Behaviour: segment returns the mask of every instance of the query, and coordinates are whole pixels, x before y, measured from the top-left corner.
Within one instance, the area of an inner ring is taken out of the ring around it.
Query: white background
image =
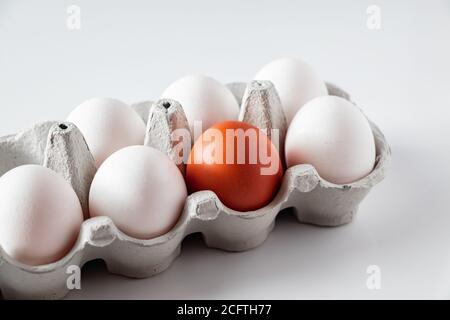
[[[286,56],[299,57],[314,66],[323,78],[346,89],[385,134],[392,148],[392,165],[386,179],[374,188],[361,205],[357,219],[349,225],[336,228],[321,228],[297,223],[292,216],[280,216],[273,232],[261,247],[244,253],[230,253],[206,248],[199,238],[190,238],[183,243],[182,254],[166,272],[148,279],[135,280],[109,274],[101,264],[89,264],[82,272],[82,290],[71,292],[67,298],[222,299],[256,298],[450,298],[450,212],[448,203],[450,168],[450,1],[244,1],[231,0],[221,1],[24,1],[0,0],[0,135],[16,132],[42,120],[64,119],[76,105],[93,96],[111,96],[130,103],[157,98],[165,87],[180,76],[191,73],[204,73],[225,82],[250,80],[260,67],[273,59]],[[71,31],[66,27],[67,7],[76,3],[81,9],[81,30]],[[368,30],[366,9],[373,3],[381,8],[381,30]],[[374,264],[381,268],[381,290],[368,290],[366,268]]]

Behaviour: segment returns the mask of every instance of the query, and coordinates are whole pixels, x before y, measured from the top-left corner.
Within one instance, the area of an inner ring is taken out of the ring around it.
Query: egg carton
[[[72,185],[80,200],[86,220],[82,225],[78,239],[69,253],[57,262],[40,266],[28,266],[13,260],[0,248],[0,290],[5,299],[56,299],[64,297],[69,291],[68,280],[72,266],[81,267],[90,260],[103,259],[109,272],[135,278],[143,278],[155,275],[167,269],[180,253],[182,240],[189,234],[201,233],[207,246],[230,251],[240,251],[252,249],[262,244],[272,230],[277,213],[291,207],[299,222],[323,226],[339,226],[350,222],[357,212],[359,204],[374,185],[383,179],[390,160],[390,149],[383,135],[376,125],[369,120],[376,143],[376,164],[372,172],[360,180],[349,184],[337,185],[323,180],[312,165],[303,164],[292,167],[285,172],[280,189],[269,205],[257,210],[243,213],[228,209],[212,191],[195,192],[188,197],[178,222],[168,233],[150,240],[135,239],[121,232],[108,217],[88,218],[88,198],[89,188],[96,171],[93,158],[80,131],[72,123],[51,121],[37,124],[32,128],[21,133],[0,138],[0,176],[12,168],[25,164],[41,164],[58,172]],[[249,84],[241,83],[232,83],[228,85],[241,106],[239,118],[261,128],[270,134],[270,129],[279,129],[280,141],[284,142],[287,126],[278,95],[271,83],[266,81],[254,81]],[[173,159],[175,156],[170,134],[177,128],[188,128],[188,124],[181,106],[174,100],[161,100],[154,103],[147,101],[131,105],[147,124],[145,144],[161,150]],[[336,95],[350,100],[348,94],[332,84],[327,84],[330,95]],[[282,155],[284,146],[281,142],[277,147]],[[184,165],[180,163],[179,168],[184,173]]]

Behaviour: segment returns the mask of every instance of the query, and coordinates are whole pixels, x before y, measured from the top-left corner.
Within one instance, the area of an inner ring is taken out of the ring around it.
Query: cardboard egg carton
[[[338,226],[350,222],[357,212],[359,204],[374,185],[383,180],[390,158],[390,149],[383,135],[374,123],[370,122],[376,144],[376,164],[372,172],[361,180],[346,185],[337,185],[323,180],[312,165],[298,165],[290,168],[285,172],[280,189],[273,201],[263,208],[250,212],[240,213],[225,207],[212,191],[195,192],[188,197],[179,220],[170,232],[154,239],[142,240],[132,238],[117,229],[112,220],[106,217],[88,218],[88,200],[89,188],[96,171],[93,158],[79,130],[72,123],[50,122],[38,123],[28,130],[18,134],[0,138],[0,176],[12,168],[25,164],[41,164],[58,172],[72,185],[80,200],[86,220],[82,225],[78,239],[70,252],[58,262],[40,266],[28,266],[15,261],[0,248],[0,289],[4,298],[55,299],[63,297],[69,290],[67,283],[73,266],[81,267],[88,261],[95,259],[104,259],[109,272],[135,278],[143,278],[155,275],[167,269],[180,252],[182,240],[189,234],[200,232],[208,246],[230,251],[248,250],[262,244],[272,230],[277,214],[284,209],[292,208],[299,222],[323,226]],[[241,105],[239,118],[269,132],[273,129],[279,129],[281,143],[277,146],[282,156],[287,125],[278,95],[270,81],[253,81],[248,86],[244,83],[233,83],[228,85]],[[154,103],[147,101],[132,106],[147,124],[145,144],[161,150],[173,159],[175,155],[170,135],[176,128],[188,128],[188,123],[181,106],[176,101],[164,99]],[[329,93],[349,99],[347,93],[328,83]],[[184,163],[178,166],[184,174]]]

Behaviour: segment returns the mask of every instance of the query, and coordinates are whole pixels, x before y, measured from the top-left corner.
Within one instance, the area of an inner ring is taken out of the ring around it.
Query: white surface
[[[31,266],[50,264],[61,259],[70,252],[76,241],[83,221],[83,214],[79,199],[74,190],[61,175],[50,169],[37,165],[24,165],[9,171],[0,178],[0,243],[3,250],[16,261]]]
[[[285,116],[288,124],[290,124],[299,109],[300,109],[309,101],[320,96],[325,96],[328,94],[327,87],[324,81],[312,66],[305,63],[300,58],[281,58],[273,61],[264,66],[256,75],[254,79],[261,80],[267,80],[271,81],[275,88],[281,101]]]
[[[84,137],[89,149],[95,160],[96,167],[99,168],[105,160],[118,150],[129,146],[138,145],[142,145],[144,142],[146,126],[136,112],[128,105],[116,99],[106,98],[91,98],[77,106],[70,114],[65,121],[72,122],[80,130]]]
[[[210,77],[206,77],[201,75],[189,75],[176,80],[171,84],[161,93],[161,98],[172,99],[180,103],[184,111],[189,124],[194,143],[204,131],[216,124],[228,120],[233,120],[238,118],[239,108],[235,97],[225,85]],[[195,122],[201,122],[203,131],[199,130],[193,130],[199,125]]]
[[[374,188],[362,204],[357,219],[349,225],[337,228],[321,228],[298,224],[289,216],[280,217],[273,232],[263,246],[249,252],[231,253],[205,248],[200,241],[187,240],[181,255],[169,270],[158,276],[143,280],[135,280],[109,274],[97,266],[87,267],[82,277],[82,290],[72,292],[68,298],[324,298],[450,298],[450,209],[448,204],[450,173],[450,59],[450,3],[446,1],[347,1],[336,3],[329,1],[302,2],[298,1],[179,1],[175,2],[155,1],[43,1],[39,2],[0,0],[0,135],[16,132],[40,120],[64,119],[76,105],[93,96],[110,96],[128,102],[157,98],[172,81],[188,73],[204,73],[221,81],[250,80],[262,65],[281,56],[298,56],[314,66],[323,77],[347,90],[385,134],[393,150],[392,167],[386,179]],[[368,30],[366,26],[366,8],[373,3],[381,6],[382,30]],[[66,7],[75,3],[81,7],[81,31],[69,31],[66,26]],[[374,264],[381,268],[381,290],[368,290],[366,268]]]
[[[128,235],[140,239],[149,239],[158,237],[169,232],[179,219],[187,198],[187,189],[182,175],[177,167],[170,158],[158,150],[141,145],[123,148],[112,155],[100,166],[92,182],[89,195],[89,211],[91,217],[100,216],[109,216],[119,229]]]
[[[350,183],[364,178],[372,172],[376,162],[376,148],[374,136],[370,123],[359,108],[344,98],[333,96],[323,96],[312,99],[299,110],[290,125],[286,137],[286,163],[288,167],[303,163],[312,164],[322,178],[328,181],[338,184]]]

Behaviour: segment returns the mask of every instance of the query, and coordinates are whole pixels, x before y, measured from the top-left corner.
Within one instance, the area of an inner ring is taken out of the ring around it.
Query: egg
[[[238,102],[232,93],[225,85],[210,77],[199,75],[189,75],[177,80],[163,91],[161,98],[169,98],[178,101],[184,109],[194,141],[199,137],[201,133],[216,123],[228,120],[234,120],[238,118],[239,108]],[[194,130],[195,122],[201,122],[202,130]]]
[[[73,123],[80,129],[93,156],[97,167],[99,167],[106,158],[116,151],[122,148],[133,145],[142,145],[144,142],[146,125],[134,110],[126,104],[118,100],[110,98],[92,98],[82,103],[73,110],[66,120]]]
[[[283,167],[277,150],[264,132],[249,124],[237,121],[227,121],[217,124],[206,130],[196,142],[189,156],[186,172],[187,185],[190,193],[205,190],[214,191],[225,206],[237,211],[244,212],[256,210],[265,206],[274,198],[279,189],[283,174]]]
[[[77,239],[83,219],[83,214],[79,200],[75,192],[69,184],[55,172],[47,168],[36,165],[24,165],[11,170],[4,174],[0,179],[0,244],[4,251],[12,258],[21,263],[34,266],[48,264],[60,260],[70,251]]]
[[[362,178],[371,172],[375,164],[376,155],[375,140],[369,122],[357,106],[342,98],[335,96],[325,96],[313,99],[301,108],[292,121],[287,133],[285,147],[286,160],[289,167],[299,164],[309,164],[313,165],[321,177],[336,184],[344,184],[353,182]]]
[[[142,239],[150,239],[167,233],[177,221],[183,208],[187,195],[186,186],[183,177],[175,164],[164,154],[154,148],[143,146],[131,146],[120,150],[109,157],[99,168],[92,182],[89,197],[90,216],[108,216],[122,232],[132,237]]]
[[[329,95],[324,81],[319,76],[312,67],[299,59],[287,58],[283,58],[271,62],[258,71],[254,79],[257,80],[268,80],[272,82],[278,92],[288,124],[291,122],[296,113],[305,103],[314,98],[320,96]]]

